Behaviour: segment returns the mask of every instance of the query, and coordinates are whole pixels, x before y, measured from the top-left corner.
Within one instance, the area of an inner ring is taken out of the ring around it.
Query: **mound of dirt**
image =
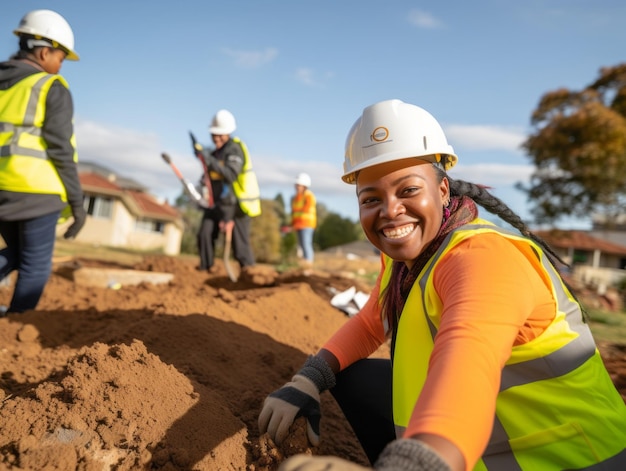
[[[288,380],[294,372],[348,318],[329,303],[333,293],[353,287],[368,293],[368,286],[344,274],[354,267],[334,267],[332,272],[316,270],[307,275],[298,269],[278,275],[272,267],[260,265],[242,274],[238,283],[231,282],[223,269],[212,275],[194,270],[195,261],[152,255],[130,268],[89,260],[73,260],[56,266],[36,311],[0,318],[0,470],[136,470],[140,469],[273,471],[284,458],[299,452],[337,455],[365,465],[367,461],[344,417],[328,393],[322,396],[321,446],[309,449],[302,421],[295,422],[290,439],[279,448],[264,437],[258,437],[257,417],[265,396]],[[129,286],[112,283],[110,288],[86,286],[74,282],[72,272],[82,267],[122,268],[174,274],[173,280],[162,284],[141,283]],[[626,352],[616,346],[605,346],[607,362],[616,383],[626,398]],[[13,289],[0,286],[0,304],[7,304]],[[388,355],[384,346],[376,355]]]

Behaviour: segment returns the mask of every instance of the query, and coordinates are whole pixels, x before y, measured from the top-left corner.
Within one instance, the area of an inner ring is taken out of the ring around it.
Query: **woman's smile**
[[[387,229],[383,229],[382,231],[385,237],[389,239],[400,239],[405,237],[410,234],[416,229],[416,225],[412,223],[396,227]]]

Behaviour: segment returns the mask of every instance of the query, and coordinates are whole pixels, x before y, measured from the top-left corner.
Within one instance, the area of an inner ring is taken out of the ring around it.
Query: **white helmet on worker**
[[[64,50],[67,54],[66,59],[75,61],[79,60],[79,56],[74,50],[74,34],[68,22],[59,14],[50,10],[43,9],[39,10],[34,10],[24,15],[18,26],[13,32],[18,36],[32,36],[28,43],[29,47],[42,46],[52,47]]]
[[[311,185],[311,179],[309,175],[305,173],[300,173],[297,177],[296,181],[295,182],[296,185],[300,185],[309,188]]]
[[[376,103],[364,109],[362,115],[354,124],[350,130],[346,140],[343,180],[347,183],[356,183],[356,173],[365,168],[391,161],[408,158],[417,158],[439,164],[446,171],[454,166],[458,159],[448,142],[442,128],[432,115],[420,107],[395,99]]]
[[[213,118],[211,124],[209,128],[211,134],[216,135],[229,135],[236,130],[236,122],[234,117],[232,113],[227,110],[223,109],[217,112]]]

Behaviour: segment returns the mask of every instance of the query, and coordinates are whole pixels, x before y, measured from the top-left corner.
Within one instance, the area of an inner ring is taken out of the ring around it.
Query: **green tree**
[[[355,241],[360,240],[362,232],[359,224],[355,224],[354,222],[335,213],[330,212],[318,225],[314,235],[314,244],[321,250]]]
[[[263,263],[276,263],[280,261],[281,255],[281,209],[276,200],[271,200],[261,199],[262,214],[251,219],[251,243],[253,252],[257,261]]]
[[[601,69],[598,79],[580,91],[560,89],[545,94],[532,114],[531,120],[534,130],[524,143],[523,147],[536,167],[528,186],[518,183],[516,187],[526,193],[532,205],[531,211],[537,223],[551,223],[566,215],[585,217],[592,213],[604,215],[605,221],[613,221],[617,215],[623,214],[626,206],[626,63]]]
[[[182,193],[175,200],[174,205],[181,213],[183,221],[183,231],[181,243],[181,253],[188,254],[198,254],[197,243],[197,239],[196,235],[199,229],[202,216],[202,212],[195,203],[191,202],[187,195]]]

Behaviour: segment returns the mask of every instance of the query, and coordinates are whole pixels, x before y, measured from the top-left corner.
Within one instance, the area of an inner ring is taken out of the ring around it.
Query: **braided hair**
[[[553,250],[543,239],[530,231],[530,230],[520,217],[501,200],[493,195],[483,186],[461,180],[455,180],[447,176],[450,186],[451,196],[467,196],[489,212],[499,217],[519,231],[522,235],[536,242],[546,252],[551,263],[557,268],[556,263],[557,262],[564,266],[569,266]],[[442,172],[439,168],[437,172]]]

